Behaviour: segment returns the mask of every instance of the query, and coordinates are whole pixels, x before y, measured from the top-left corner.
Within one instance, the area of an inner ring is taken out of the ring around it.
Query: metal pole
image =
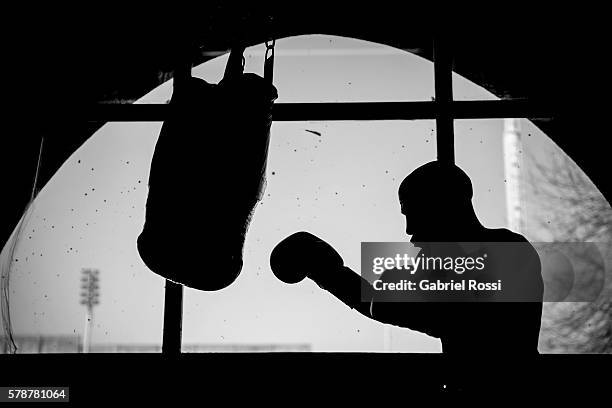
[[[164,318],[162,353],[169,356],[175,356],[180,355],[181,351],[182,331],[182,312],[183,286],[166,279],[165,292]]]
[[[170,280],[166,280],[165,289],[164,318],[162,345],[162,354],[169,356],[177,356],[181,354],[182,332],[183,286]],[[174,81],[174,88],[182,86],[186,79],[191,78],[191,49],[187,47],[175,70]]]
[[[434,40],[433,52],[434,56],[435,101],[437,105],[436,125],[437,157],[439,161],[454,163],[455,159],[454,150],[454,137],[453,118],[451,112],[452,98],[452,56],[450,44],[447,39],[441,36],[437,36]]]

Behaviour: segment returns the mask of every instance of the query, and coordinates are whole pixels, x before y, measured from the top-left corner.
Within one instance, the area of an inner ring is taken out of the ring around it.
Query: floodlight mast
[[[523,233],[522,229],[522,209],[521,186],[521,162],[522,148],[520,119],[510,118],[504,120],[503,144],[505,185],[506,199],[506,215],[508,228],[513,231],[520,234]]]
[[[80,303],[86,306],[85,321],[83,336],[82,352],[87,353],[89,352],[91,340],[91,331],[93,324],[93,320],[94,316],[93,311],[94,306],[99,305],[99,270],[95,269],[86,268],[82,269],[81,284],[81,298]]]

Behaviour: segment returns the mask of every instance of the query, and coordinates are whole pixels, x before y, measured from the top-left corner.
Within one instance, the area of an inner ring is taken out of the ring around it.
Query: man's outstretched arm
[[[429,305],[422,302],[387,302],[383,301],[371,284],[349,268],[345,266],[342,257],[327,243],[314,235],[307,232],[297,232],[280,242],[271,253],[270,262],[273,273],[283,282],[293,284],[301,281],[305,278],[311,279],[320,287],[329,292],[345,304],[365,316],[379,322],[391,324],[423,332],[433,336],[437,336],[436,323],[437,318],[430,313],[434,310]]]

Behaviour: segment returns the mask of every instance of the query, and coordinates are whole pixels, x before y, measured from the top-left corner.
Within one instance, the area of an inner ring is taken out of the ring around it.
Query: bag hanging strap
[[[229,80],[234,79],[238,77],[243,74],[245,62],[244,54],[245,46],[236,46],[232,47],[228,61],[225,70],[223,80]]]
[[[266,50],[265,54],[264,71],[264,78],[272,85],[273,81],[274,55],[275,39],[270,40],[265,42]]]

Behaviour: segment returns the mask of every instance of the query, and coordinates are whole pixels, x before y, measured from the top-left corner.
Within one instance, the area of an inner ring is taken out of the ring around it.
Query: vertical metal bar
[[[443,38],[442,34],[435,37],[433,46],[434,66],[435,96],[436,103],[438,107],[436,121],[437,160],[454,163],[455,159],[454,154],[454,133],[453,118],[451,114],[452,94],[452,49],[447,38]]]
[[[164,315],[162,347],[162,354],[169,356],[177,356],[181,354],[182,336],[183,291],[183,286],[170,280],[166,280],[165,289]],[[191,77],[191,50],[188,48],[177,63],[174,74],[174,87],[181,86],[184,84],[185,80]]]
[[[181,352],[182,328],[183,290],[183,286],[166,279],[165,290],[164,317],[162,352],[166,356],[178,356]]]

